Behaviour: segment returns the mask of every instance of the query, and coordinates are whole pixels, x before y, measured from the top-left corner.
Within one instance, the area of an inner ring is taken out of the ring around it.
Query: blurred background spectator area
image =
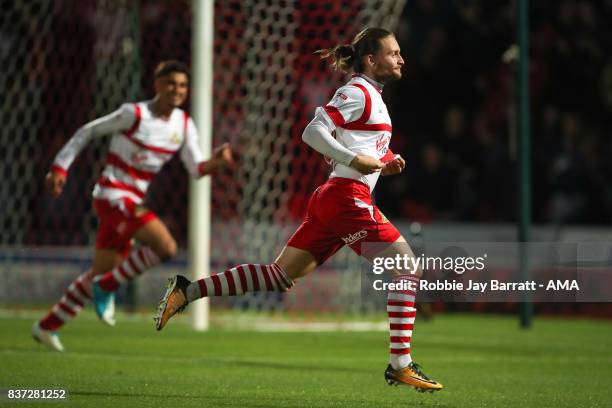
[[[390,217],[401,217],[419,221],[510,222],[516,220],[516,144],[514,130],[515,67],[502,62],[502,55],[515,40],[516,27],[513,1],[448,1],[418,0],[407,2],[397,35],[406,63],[403,81],[385,90],[394,126],[393,150],[402,154],[408,161],[405,179],[388,179],[377,188],[378,201]],[[530,1],[530,69],[533,200],[534,222],[561,224],[610,224],[612,220],[612,170],[610,133],[612,121],[612,1]]]
[[[0,70],[0,84],[4,97],[0,99],[0,155],[11,159],[0,163],[0,199],[7,210],[0,213],[2,244],[81,245],[93,242],[96,220],[91,207],[90,192],[104,163],[107,140],[95,140],[74,163],[66,192],[56,201],[44,193],[43,178],[55,154],[79,126],[118,107],[123,102],[152,97],[151,70],[161,59],[176,58],[191,64],[192,11],[190,2],[103,0],[85,2],[74,0],[17,2],[0,0],[0,57],[6,69]],[[377,203],[394,222],[513,223],[516,219],[516,204],[515,67],[502,61],[502,55],[516,40],[514,1],[454,0],[407,0],[395,30],[406,62],[403,80],[388,86],[383,93],[393,120],[392,149],[407,160],[407,170],[400,176],[383,179],[375,191]],[[230,0],[215,2],[214,85],[214,144],[228,141],[235,145],[242,164],[239,174],[220,174],[212,180],[218,192],[213,201],[214,220],[292,225],[302,219],[310,193],[327,177],[329,166],[301,140],[301,133],[317,106],[325,103],[345,78],[335,73],[312,52],[350,39],[368,21],[354,20],[364,8],[354,1],[323,2],[304,0],[282,15],[262,2]],[[556,225],[610,225],[612,221],[612,147],[610,136],[612,125],[612,1],[546,1],[530,1],[530,54],[533,217],[536,223]],[[163,217],[183,247],[186,243],[188,182],[181,164],[175,159],[153,184],[146,201]]]

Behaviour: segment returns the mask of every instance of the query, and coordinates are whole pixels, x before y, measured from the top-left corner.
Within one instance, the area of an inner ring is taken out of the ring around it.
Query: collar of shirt
[[[357,77],[359,77],[365,80],[375,87],[379,93],[382,93],[383,84],[370,78],[364,74],[362,73],[355,73],[351,75],[352,78]]]

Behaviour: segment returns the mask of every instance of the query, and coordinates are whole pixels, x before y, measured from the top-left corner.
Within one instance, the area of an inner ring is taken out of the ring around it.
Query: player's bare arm
[[[350,162],[350,167],[351,167],[363,174],[370,174],[381,171],[385,166],[383,162],[373,157],[365,155],[358,155]]]
[[[62,192],[67,180],[67,173],[71,164],[81,151],[88,145],[92,138],[111,134],[129,127],[134,122],[134,114],[128,106],[124,105],[119,109],[107,115],[90,122],[79,128],[66,144],[63,147],[56,157],[50,171],[46,174],[45,183],[47,190],[53,197],[57,198]]]

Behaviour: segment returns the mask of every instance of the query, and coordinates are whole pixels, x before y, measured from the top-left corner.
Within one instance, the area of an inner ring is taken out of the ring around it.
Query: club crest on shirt
[[[137,207],[136,205],[134,212],[134,216],[137,218],[139,218],[146,214],[148,211],[148,209],[146,207],[139,205]]]
[[[181,142],[180,138],[176,132],[174,132],[171,137],[170,140],[171,143],[175,144],[179,144]]]
[[[384,215],[379,209],[378,212],[380,216],[380,224],[385,224],[389,222],[389,221],[385,215]]]

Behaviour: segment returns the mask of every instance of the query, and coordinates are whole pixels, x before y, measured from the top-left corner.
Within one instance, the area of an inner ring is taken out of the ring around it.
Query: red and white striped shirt
[[[332,156],[336,158],[332,160],[333,170],[329,178],[340,177],[358,180],[368,185],[371,192],[376,185],[380,172],[365,175],[349,166],[351,160],[357,155],[366,155],[385,162],[393,159],[393,155],[389,148],[392,132],[391,120],[381,94],[382,92],[379,84],[361,74],[354,74],[346,84],[338,89],[329,103],[323,107],[316,108],[315,119],[310,123],[323,122],[328,131],[335,133],[335,139],[340,144]],[[315,141],[313,147],[324,154],[331,153],[318,148]]]
[[[203,175],[200,163],[204,161],[198,142],[198,133],[195,125],[187,113],[177,108],[173,110],[168,120],[157,117],[151,111],[152,100],[133,104],[123,104],[117,111],[88,123],[79,129],[57,155],[51,170],[66,174],[70,166],[76,157],[92,138],[110,134],[112,137],[105,167],[93,190],[93,198],[113,201],[127,198],[138,204],[142,203],[151,181],[165,163],[171,159],[175,153],[180,152],[180,156],[190,174],[195,177]]]

